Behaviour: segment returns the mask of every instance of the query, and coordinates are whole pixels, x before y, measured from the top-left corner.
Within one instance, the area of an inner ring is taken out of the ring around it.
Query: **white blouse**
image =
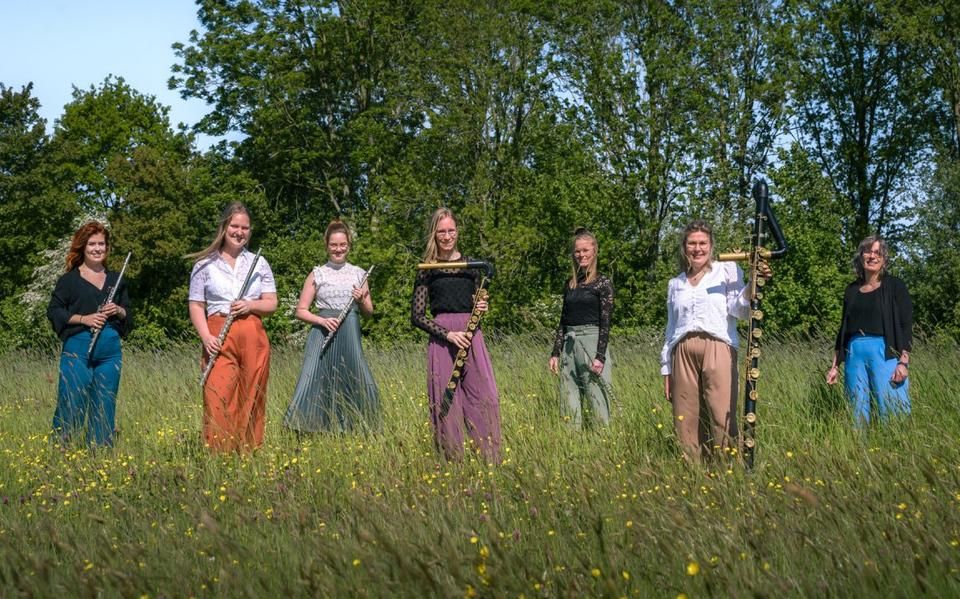
[[[255,254],[245,249],[236,260],[233,268],[218,253],[210,257],[200,259],[194,266],[191,273],[188,297],[189,301],[205,302],[207,316],[218,313],[228,315],[231,302],[236,301],[247,275]],[[276,286],[272,271],[266,259],[261,255],[249,287],[242,299],[252,300],[259,299],[263,293],[276,293]]]
[[[330,261],[323,265],[317,266],[312,270],[316,292],[314,303],[318,309],[325,309],[342,310],[352,299],[352,292],[354,287],[358,287],[366,272],[365,270],[350,263],[336,264]]]
[[[749,317],[750,306],[748,288],[744,285],[742,269],[734,262],[714,262],[697,286],[691,286],[684,272],[669,281],[667,295],[667,312],[668,318],[661,356],[661,375],[671,375],[672,351],[676,344],[690,333],[703,332],[737,349],[739,345],[737,330],[737,319]]]

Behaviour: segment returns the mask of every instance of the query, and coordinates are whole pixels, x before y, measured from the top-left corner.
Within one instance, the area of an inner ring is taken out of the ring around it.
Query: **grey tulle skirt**
[[[379,394],[362,350],[359,317],[357,311],[352,309],[321,356],[320,349],[328,333],[323,327],[313,326],[307,339],[303,363],[299,379],[284,418],[284,426],[300,432],[337,432],[378,430],[380,426]],[[322,317],[336,317],[340,312],[333,310],[320,310]]]

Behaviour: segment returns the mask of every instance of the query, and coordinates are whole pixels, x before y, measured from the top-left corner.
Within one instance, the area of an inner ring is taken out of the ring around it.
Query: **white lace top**
[[[318,266],[313,269],[314,284],[316,291],[314,302],[317,309],[328,309],[341,310],[351,301],[353,288],[359,286],[362,279],[365,274],[365,270],[349,263],[340,264],[328,263]]]

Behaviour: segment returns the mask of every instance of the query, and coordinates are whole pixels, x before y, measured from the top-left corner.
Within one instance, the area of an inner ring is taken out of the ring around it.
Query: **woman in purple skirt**
[[[463,268],[432,268],[418,271],[412,302],[412,324],[430,334],[427,358],[430,410],[437,445],[448,459],[462,458],[465,431],[475,447],[489,463],[499,463],[500,433],[499,399],[489,355],[479,328],[471,335],[466,329],[474,307],[474,297],[482,276],[480,271]],[[432,215],[424,259],[425,264],[472,261],[457,250],[457,223],[450,209],[440,208]],[[462,370],[462,378],[446,413],[443,406],[444,392],[454,369],[454,361],[458,349],[469,348]],[[489,306],[482,300],[475,305],[478,312],[485,312]]]

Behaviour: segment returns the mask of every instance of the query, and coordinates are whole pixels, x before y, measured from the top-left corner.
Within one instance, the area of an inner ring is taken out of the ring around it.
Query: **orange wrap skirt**
[[[214,452],[248,451],[262,445],[264,437],[266,393],[269,373],[270,347],[261,319],[253,314],[235,318],[203,390],[204,407],[203,432],[205,444]],[[216,314],[208,316],[207,322],[211,334],[218,335],[226,320],[226,315]],[[205,368],[209,357],[205,351],[201,361],[201,368]]]

